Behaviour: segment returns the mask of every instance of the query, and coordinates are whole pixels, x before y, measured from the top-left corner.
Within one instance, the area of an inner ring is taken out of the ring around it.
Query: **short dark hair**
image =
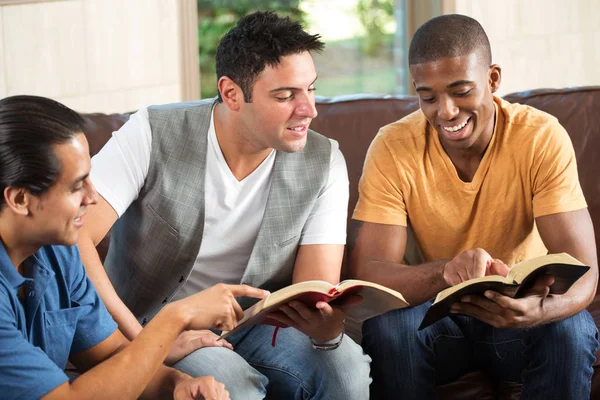
[[[478,51],[482,57],[482,61],[491,66],[492,61],[491,48],[487,35],[479,22],[468,16],[456,14],[449,14],[436,17],[431,19],[418,28],[411,41],[409,52],[409,65],[419,64],[434,61],[444,57],[451,57],[464,56]]]
[[[216,68],[217,80],[224,76],[229,77],[243,90],[245,102],[252,102],[252,87],[261,72],[268,66],[275,66],[279,64],[281,58],[288,55],[311,51],[321,52],[325,46],[318,34],[311,35],[304,31],[301,24],[292,20],[288,17],[280,17],[275,12],[269,11],[263,12],[259,11],[248,15],[240,19],[235,27],[223,36],[218,46],[216,56]],[[219,92],[217,101],[222,102],[221,94]]]
[[[35,195],[40,195],[47,191],[57,180],[61,171],[61,166],[55,152],[54,145],[65,143],[83,131],[85,121],[78,113],[60,103],[44,97],[22,95],[4,98],[0,100],[0,193],[0,210],[5,206],[4,189],[11,186],[23,188]]]

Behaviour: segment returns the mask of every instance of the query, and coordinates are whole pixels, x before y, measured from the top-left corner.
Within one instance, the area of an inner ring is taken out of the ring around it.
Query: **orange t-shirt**
[[[510,264],[548,253],[535,226],[534,218],[541,216],[587,208],[579,183],[574,150],[568,134],[554,117],[531,107],[507,102],[495,96],[496,122],[492,138],[471,183],[460,180],[455,168],[440,142],[437,133],[429,125],[423,113],[419,110],[398,121],[383,127],[370,145],[359,186],[359,199],[353,215],[354,219],[368,222],[406,226],[409,219],[426,262],[451,258],[463,251],[478,247],[485,249],[492,256]]]

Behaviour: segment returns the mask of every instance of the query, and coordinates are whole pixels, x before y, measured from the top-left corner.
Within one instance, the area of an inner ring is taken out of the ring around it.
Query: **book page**
[[[335,286],[328,282],[319,280],[312,280],[297,283],[283,288],[272,293],[258,303],[256,304],[262,303],[261,309],[270,307],[283,301],[289,298],[291,298],[301,293],[308,292],[316,292],[326,294],[328,294]]]
[[[225,338],[232,332],[254,324],[265,323],[279,326],[283,326],[268,317],[269,313],[278,309],[282,305],[294,299],[311,306],[320,301],[331,302],[332,306],[335,301],[341,301],[355,294],[361,296],[364,301],[349,309],[348,316],[359,321],[374,317],[394,309],[407,307],[409,305],[400,293],[375,283],[357,280],[346,280],[335,286],[325,281],[305,281],[281,289],[269,295],[244,311],[244,316],[233,331],[223,332],[220,338]]]
[[[367,281],[359,280],[348,279],[341,282],[335,287],[339,292],[343,292],[353,287],[360,287],[364,286],[367,287],[371,287],[390,294],[394,296],[399,297],[404,300],[402,294],[392,289],[382,285],[372,282]]]
[[[576,259],[566,253],[560,253],[558,254],[550,254],[530,259],[514,265],[508,275],[508,277],[518,283],[521,283],[525,278],[529,274],[537,269],[549,264],[569,264],[582,266],[583,264]]]
[[[408,307],[408,303],[400,293],[388,288],[375,284],[370,285],[370,282],[363,282],[363,284],[349,288],[344,291],[344,298],[349,294],[356,294],[362,297],[362,302],[356,306],[350,308],[347,313],[348,317],[360,322],[395,309]]]
[[[436,298],[434,303],[440,302],[449,296],[465,287],[469,286],[469,285],[481,282],[493,282],[512,283],[512,278],[508,279],[506,277],[498,275],[489,275],[491,276],[486,276],[472,279],[462,282],[439,292]]]
[[[270,294],[266,297],[245,310],[243,318],[238,322],[238,326],[243,324],[248,320],[268,309],[274,308],[282,304],[298,298],[316,302],[321,298],[326,298],[330,296],[329,292],[335,287],[327,281],[314,280],[312,281],[306,281],[291,285],[276,291]]]

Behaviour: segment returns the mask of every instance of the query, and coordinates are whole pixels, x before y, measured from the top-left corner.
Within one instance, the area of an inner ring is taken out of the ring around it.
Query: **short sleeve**
[[[393,153],[386,142],[381,130],[369,147],[366,157],[362,176],[359,183],[359,198],[353,214],[353,219],[368,222],[394,225],[407,226],[407,214],[405,200],[400,186],[402,181],[399,169]]]
[[[536,142],[532,171],[533,193],[533,209],[535,218],[542,216],[582,209],[588,207],[579,183],[575,153],[567,131],[553,118],[549,125]]]
[[[39,348],[34,346],[26,340],[21,331],[17,328],[15,315],[6,299],[9,295],[2,293],[3,298],[0,308],[0,397],[4,398],[25,399],[38,399],[47,394],[68,380],[67,375]]]
[[[78,352],[86,350],[105,340],[117,329],[117,325],[103,303],[92,283],[87,276],[76,247],[72,247],[73,251],[74,250],[70,267],[71,275],[70,283],[71,299],[71,303],[75,306],[81,307],[82,311],[79,315],[71,352]]]
[[[332,151],[330,159],[330,168],[328,181],[324,189],[320,194],[312,210],[304,227],[300,241],[300,245],[319,244],[346,244],[346,238],[347,208],[349,196],[349,186],[348,175],[345,160],[336,141],[329,139],[331,141]]]
[[[147,109],[143,108],[136,113],[124,124],[92,159],[92,165],[90,176],[92,182],[100,194],[120,216],[124,213],[132,202],[136,200],[148,174],[150,159],[152,138]]]

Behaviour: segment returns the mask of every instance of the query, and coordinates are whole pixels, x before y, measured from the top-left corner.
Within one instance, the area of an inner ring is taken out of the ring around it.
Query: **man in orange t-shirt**
[[[446,15],[429,20],[414,34],[409,53],[410,70],[420,101],[420,110],[381,129],[369,148],[359,189],[360,195],[353,218],[361,223],[351,251],[351,272],[356,278],[373,281],[399,290],[413,306],[369,320],[363,325],[363,348],[373,358],[371,398],[434,398],[435,385],[447,382],[474,368],[485,368],[495,379],[523,383],[523,399],[546,398],[577,399],[589,398],[592,367],[598,347],[597,330],[586,308],[595,296],[598,271],[593,227],[578,180],[574,151],[568,135],[554,117],[527,106],[508,103],[494,96],[501,82],[501,67],[492,63],[488,38],[478,21],[462,15]],[[452,307],[453,317],[444,319],[421,331],[416,330],[437,292],[468,279],[493,274],[505,275],[514,263],[548,253],[567,252],[591,268],[565,295],[548,295],[553,277],[540,278],[526,298],[514,299],[489,291],[483,296],[467,296]],[[409,220],[425,262],[414,267],[404,264]]]

